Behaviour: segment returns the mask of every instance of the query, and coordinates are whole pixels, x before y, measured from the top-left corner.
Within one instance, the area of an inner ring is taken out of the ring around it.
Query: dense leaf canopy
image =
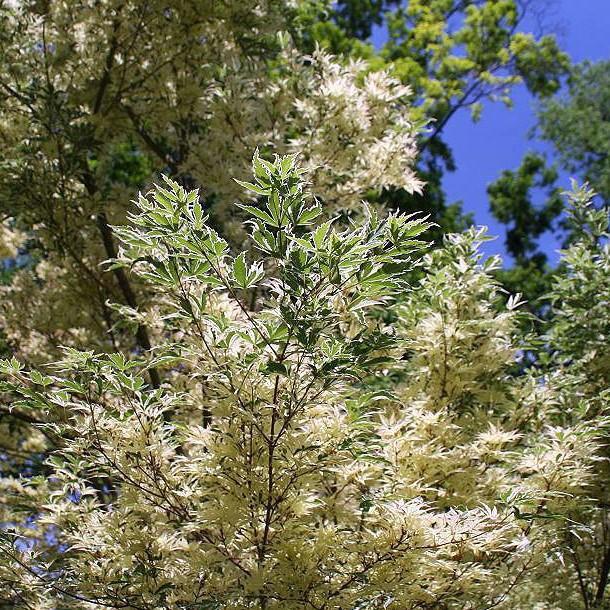
[[[588,187],[575,187],[569,198],[571,240],[556,274],[539,283],[544,265],[535,241],[554,221],[560,205],[552,171],[535,155],[492,188],[494,212],[507,223],[520,286],[545,294],[544,319],[534,325],[523,301],[498,283],[499,259],[479,253],[485,230],[466,227],[460,207],[447,205],[439,181],[454,162],[442,131],[459,110],[469,108],[476,119],[484,100],[510,100],[510,89],[520,81],[541,98],[554,94],[568,63],[552,39],[519,31],[530,4],[514,0],[346,1],[337,3],[265,1],[15,0],[0,5],[0,214],[0,246],[7,263],[0,291],[0,326],[5,357],[0,363],[0,607],[21,610],[87,610],[98,607],[132,610],[358,610],[387,608],[391,610],[587,610],[607,605],[610,547],[607,482],[609,281],[608,214]],[[543,131],[604,196],[603,145],[592,147],[572,132],[588,104],[599,102],[602,125],[604,94],[585,92],[596,72],[590,67],[574,74],[570,99],[544,103]],[[388,41],[378,50],[365,41],[374,25],[388,27]],[[529,195],[533,185],[549,189],[552,201],[538,209]],[[561,111],[567,133],[552,134],[549,117]]]

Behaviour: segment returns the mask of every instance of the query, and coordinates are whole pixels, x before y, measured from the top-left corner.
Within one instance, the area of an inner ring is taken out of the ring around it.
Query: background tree
[[[529,153],[524,158],[517,171],[505,170],[497,181],[489,185],[487,190],[492,214],[507,226],[505,245],[507,252],[514,258],[514,264],[509,268],[500,270],[499,275],[503,284],[511,292],[519,292],[525,295],[530,307],[534,311],[539,311],[539,299],[550,290],[551,275],[546,254],[539,249],[538,239],[543,233],[554,230],[563,208],[563,200],[560,189],[555,184],[558,175],[555,167],[548,167],[545,158],[539,154]],[[537,205],[534,201],[533,188],[546,194],[547,198],[543,205]]]
[[[320,194],[328,206],[349,207],[367,189],[393,186],[420,189],[410,167],[414,153],[414,124],[405,105],[407,90],[381,72],[365,76],[363,64],[339,65],[321,52],[307,58],[291,47],[287,33],[278,37],[276,32],[295,28],[295,13],[282,2],[221,5],[213,2],[207,8],[199,2],[108,2],[26,2],[3,6],[1,44],[4,59],[0,81],[3,96],[0,107],[3,142],[1,192],[3,214],[28,235],[27,248],[36,264],[19,274],[4,295],[4,327],[10,347],[30,359],[42,358],[61,344],[114,348],[134,345],[115,324],[116,318],[105,302],[109,299],[134,308],[142,297],[120,267],[104,275],[99,262],[117,257],[110,224],[123,219],[131,188],[143,185],[162,169],[188,185],[197,176],[208,185],[215,221],[229,236],[232,220],[223,215],[223,207],[243,190],[228,177],[247,164],[255,145],[273,146],[277,150],[301,149],[308,165],[323,173],[331,166],[338,170],[331,176],[319,176]],[[149,349],[152,340],[142,320],[133,320],[138,348]]]
[[[610,168],[608,143],[610,134],[610,62],[600,62],[596,64],[586,63],[574,67],[571,71],[566,90],[540,104],[537,115],[538,121],[533,137],[538,137],[551,145],[557,160],[557,166],[550,166],[543,155],[528,153],[517,170],[504,172],[500,178],[488,187],[491,209],[495,217],[509,226],[506,245],[508,251],[515,259],[518,265],[502,274],[502,278],[509,288],[522,290],[533,303],[549,289],[551,280],[546,256],[535,242],[544,231],[550,231],[568,243],[572,238],[571,224],[565,222],[561,215],[563,209],[556,184],[559,168],[588,183],[598,195],[598,201],[606,203],[610,200]]]
[[[596,193],[606,202],[610,200],[610,61],[604,61],[597,63],[585,63],[574,67],[570,75],[566,92],[546,101],[541,107],[538,114],[540,138],[552,144],[558,156],[561,166],[570,173],[589,183]]]
[[[447,201],[442,186],[443,174],[455,169],[456,160],[444,138],[444,130],[458,111],[470,110],[474,121],[478,118],[486,101],[499,101],[509,105],[512,87],[522,82],[536,99],[544,99],[558,90],[561,77],[567,73],[569,62],[551,35],[536,37],[520,30],[527,16],[534,21],[542,15],[536,1],[524,0],[433,0],[401,2],[346,0],[336,3],[331,10],[316,15],[304,31],[305,40],[311,45],[316,42],[333,51],[367,59],[372,68],[386,67],[413,90],[415,111],[424,120],[429,121],[429,129],[420,135],[418,173],[427,182],[422,198],[392,188],[383,193],[381,199],[385,203],[408,211],[427,210],[444,230],[462,230],[470,221],[469,215],[463,213],[459,204]],[[387,39],[377,50],[368,42],[374,27],[387,31]]]

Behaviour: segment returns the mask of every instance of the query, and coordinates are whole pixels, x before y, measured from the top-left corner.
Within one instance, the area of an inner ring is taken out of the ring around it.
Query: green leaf
[[[203,211],[203,207],[199,201],[195,201],[191,209],[190,213],[193,223],[195,230],[202,230],[204,222],[208,219],[204,215]]]
[[[38,371],[34,370],[31,374],[30,377],[33,383],[40,385],[47,386],[53,383],[53,379],[50,377],[44,375]]]
[[[13,356],[10,360],[6,359],[0,360],[0,372],[6,374],[13,374],[18,372],[23,369],[23,365],[15,358]]]
[[[287,375],[288,373],[286,366],[282,363],[275,361],[268,361],[263,370],[263,372],[272,374]]]
[[[318,217],[319,217],[322,212],[322,208],[319,205],[308,209],[301,213],[296,223],[300,225],[305,225],[310,224]]]
[[[121,353],[116,353],[110,354],[108,356],[109,359],[117,369],[122,371],[126,369],[126,361],[125,356]]]
[[[266,161],[260,157],[259,152],[257,148],[253,157],[252,162],[252,166],[253,172],[256,178],[264,184],[270,184],[270,178],[274,170],[273,166]]]
[[[246,211],[253,216],[274,227],[278,226],[277,222],[266,212],[255,207],[250,205],[237,204],[240,208]]]
[[[155,192],[155,197],[157,200],[160,196],[172,202],[176,203],[180,203],[179,197],[173,192],[168,191],[158,186]],[[176,208],[173,205],[172,208]]]
[[[319,251],[323,245],[327,235],[333,222],[332,219],[320,225],[314,232],[313,235],[313,240],[316,247]]]
[[[268,195],[271,193],[271,189],[258,185],[252,183],[234,179],[236,183],[248,190],[260,195]]]
[[[245,288],[247,285],[248,273],[247,266],[245,260],[245,252],[243,252],[233,261],[232,271],[233,277],[235,281],[241,288]]]

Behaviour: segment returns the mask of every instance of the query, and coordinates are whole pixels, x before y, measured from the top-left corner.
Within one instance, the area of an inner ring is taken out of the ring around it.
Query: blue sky
[[[525,152],[532,150],[544,151],[551,157],[549,148],[542,143],[528,140],[528,133],[535,123],[533,99],[523,87],[517,87],[513,92],[514,106],[509,109],[500,104],[486,104],[481,120],[477,124],[473,124],[467,111],[463,111],[454,117],[445,132],[445,137],[454,152],[458,168],[456,172],[446,175],[444,185],[449,201],[462,200],[467,211],[474,211],[476,223],[488,226],[491,234],[503,236],[502,226],[489,214],[486,190],[487,184],[497,178],[503,169],[513,169],[518,166]],[[547,0],[549,5],[547,17],[548,26],[557,36],[561,47],[576,61],[610,59],[610,0]],[[547,235],[541,242],[551,261],[556,260],[556,251],[559,246],[552,237]],[[501,237],[486,245],[486,252],[505,253]],[[570,175],[561,174],[559,186],[568,188]],[[524,30],[536,28],[535,24],[525,24]]]
[[[529,140],[528,133],[535,124],[534,100],[521,85],[513,90],[514,106],[510,109],[499,103],[488,103],[485,107],[480,121],[474,125],[467,110],[457,113],[448,125],[444,134],[446,140],[453,150],[458,170],[445,176],[444,185],[449,202],[462,201],[465,210],[474,212],[475,223],[489,226],[490,233],[500,237],[484,246],[485,253],[505,253],[503,242],[504,228],[489,214],[486,186],[498,177],[503,169],[516,169],[527,150],[546,152],[552,160],[551,150],[545,144]],[[556,34],[562,49],[568,53],[574,61],[610,59],[610,0],[537,0],[537,5],[544,8],[545,31]],[[560,246],[550,235],[545,235],[541,242],[551,261],[557,260],[556,250]],[[533,20],[522,27],[524,31],[537,32],[537,23]],[[561,174],[560,187],[569,188],[569,175]]]

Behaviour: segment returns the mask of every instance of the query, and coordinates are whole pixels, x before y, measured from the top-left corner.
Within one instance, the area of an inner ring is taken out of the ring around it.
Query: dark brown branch
[[[443,130],[449,121],[458,110],[468,105],[468,98],[477,88],[480,84],[480,81],[475,80],[456,103],[445,115],[441,120],[437,122],[432,133],[420,144],[419,153],[421,154],[428,146]]]
[[[118,17],[113,22],[112,36],[111,38],[109,50],[107,54],[103,73],[93,106],[92,113],[94,116],[100,112],[104,96],[111,80],[111,73],[114,65],[118,43],[118,38],[117,34],[120,24]]]
[[[600,577],[594,601],[593,607],[601,607],[603,602],[604,595],[608,584],[608,579],[610,571],[610,546],[608,546],[605,551],[600,570]]]
[[[107,256],[111,259],[117,259],[117,253],[113,237],[112,230],[107,220],[105,212],[101,210],[96,217],[96,221],[101,234]],[[127,304],[133,309],[137,309],[137,300],[128,278],[123,268],[115,268],[113,271],[118,284]],[[136,333],[137,342],[142,349],[148,351],[151,349],[151,345],[147,328],[143,325],[139,323]],[[149,369],[149,373],[151,384],[154,388],[159,388],[161,384],[160,375],[155,367]]]
[[[115,60],[118,44],[118,30],[121,22],[117,16],[113,23],[113,30],[109,49],[107,54],[103,72],[91,113],[95,115],[100,112],[105,94],[111,82],[111,75]],[[107,257],[115,260],[117,254],[112,231],[104,211],[102,209],[96,216],[96,223],[100,232]],[[137,301],[135,293],[124,270],[116,267],[113,272],[126,303],[133,309],[137,309]],[[147,328],[139,323],[136,333],[136,338],[139,346],[146,351],[152,349]],[[88,168],[84,172],[84,184],[90,196],[95,195],[98,189],[94,177]],[[158,371],[154,368],[150,368],[149,373],[151,384],[154,388],[160,387],[161,381]]]
[[[161,144],[153,139],[151,135],[147,132],[139,118],[131,107],[123,104],[122,107],[132,123],[136,131],[150,150],[164,163],[166,163],[172,174],[177,174],[178,170],[177,166],[170,154]]]

